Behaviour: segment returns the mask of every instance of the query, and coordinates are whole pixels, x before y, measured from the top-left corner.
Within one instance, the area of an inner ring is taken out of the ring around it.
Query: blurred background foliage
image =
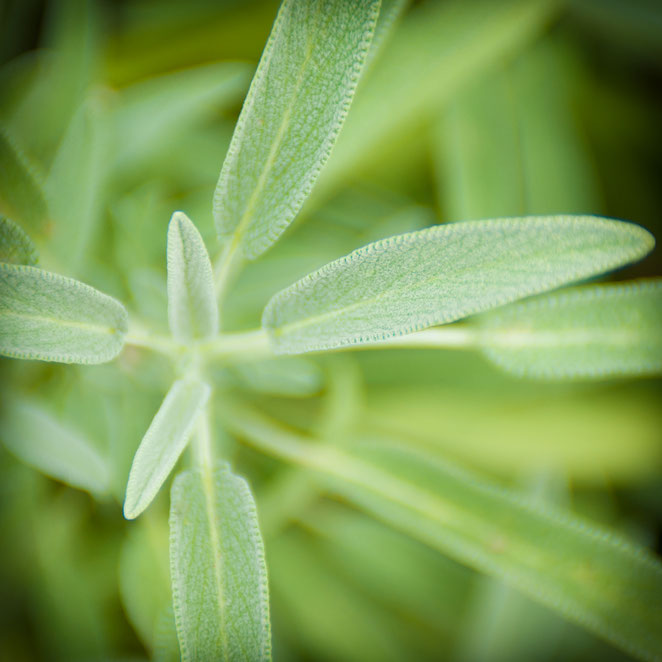
[[[370,64],[337,147],[306,208],[278,245],[244,271],[229,297],[225,318],[231,329],[255,327],[268,297],[301,275],[374,239],[446,221],[527,214],[597,213],[638,222],[662,238],[662,7],[657,0],[432,0],[411,3]],[[277,2],[253,0],[4,0],[0,4],[0,212],[21,224],[39,247],[41,267],[81,279],[129,304],[134,320],[166,330],[165,235],[170,213],[179,208],[196,221],[213,255],[218,250],[211,215],[211,196],[244,95],[277,10]],[[528,496],[569,507],[660,551],[662,512],[662,411],[658,379],[547,383],[508,378],[471,351],[385,350],[311,358],[299,357],[216,369],[220,399],[228,387],[279,419],[343,445],[359,438],[398,438],[472,467]],[[43,410],[42,430],[79,436],[108,467],[108,486],[92,497],[34,471],[0,449],[0,504],[1,556],[0,651],[6,660],[109,660],[172,659],[170,649],[153,643],[167,641],[171,622],[167,554],[167,493],[138,522],[124,522],[120,509],[132,456],[172,377],[170,366],[149,354],[129,347],[114,364],[98,367],[63,366],[1,359],[2,401],[27,396]],[[477,574],[323,494],[305,474],[235,444],[217,420],[219,447],[254,486],[267,549],[276,660],[449,660],[461,662],[627,659],[624,655],[500,584]],[[615,275],[616,280],[660,274],[659,253]]]

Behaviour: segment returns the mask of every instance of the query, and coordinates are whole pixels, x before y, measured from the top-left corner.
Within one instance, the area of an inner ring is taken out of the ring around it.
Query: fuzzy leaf
[[[172,386],[144,436],[134,458],[128,481],[124,506],[124,514],[127,519],[135,519],[148,507],[171,472],[185,448],[192,434],[196,422],[209,397],[211,389],[208,384],[198,381],[177,380]]]
[[[271,652],[267,581],[263,545],[258,526],[254,501],[246,482],[231,473],[227,465],[221,464],[212,474],[210,470],[188,470],[178,475],[173,483],[170,514],[171,540],[170,557],[175,615],[183,662],[212,660],[256,662],[271,659]]]
[[[642,660],[658,660],[662,644],[662,630],[658,627],[662,616],[662,562],[643,548],[564,510],[529,503],[517,492],[497,487],[480,477],[429,454],[414,452],[408,447],[379,441],[359,442],[347,450],[310,442],[254,413],[234,407],[230,424],[234,430],[260,449],[316,472],[332,491],[348,499],[381,520],[441,551],[459,562],[501,580]]]
[[[110,361],[121,352],[127,327],[127,312],[118,301],[81,282],[29,266],[0,264],[0,355],[17,358],[72,363],[94,364]]]
[[[501,367],[516,374],[555,378],[570,377],[603,377],[609,375],[655,374],[662,371],[662,279],[623,284],[599,285],[552,294],[502,308],[487,314],[478,320],[484,331],[481,344],[487,356]]]
[[[0,262],[15,264],[35,265],[38,259],[36,249],[30,238],[19,226],[9,219],[0,215]]]
[[[35,176],[33,169],[27,162],[25,157],[5,132],[0,129],[0,212],[17,220],[32,228],[40,228],[48,217],[47,208],[42,189]]]
[[[218,311],[214,289],[212,268],[205,245],[198,231],[188,217],[183,212],[175,212],[169,225],[167,251],[168,275],[167,285],[168,293],[168,312],[171,331],[177,340],[186,341],[195,338],[205,338],[216,334],[219,328]]]
[[[594,217],[557,216],[491,220],[450,224],[394,237],[373,243],[325,266],[275,295],[266,306],[262,324],[269,332],[276,353],[297,353],[374,342],[452,321],[615,268],[640,258],[652,249],[655,241],[648,232],[636,225]]]
[[[218,234],[223,240],[232,237],[233,244],[242,246],[245,257],[254,258],[266,250],[288,226],[303,204],[329,155],[345,118],[367,55],[380,7],[380,0],[357,0],[349,4],[344,0],[311,0],[307,2],[285,0],[280,9],[241,113],[214,195],[214,215]]]
[[[57,479],[73,487],[97,494],[105,494],[109,491],[110,475],[108,462],[91,443],[78,432],[61,423],[41,407],[24,401],[9,401],[0,424],[0,435],[5,445],[14,455],[27,464],[50,477]]]

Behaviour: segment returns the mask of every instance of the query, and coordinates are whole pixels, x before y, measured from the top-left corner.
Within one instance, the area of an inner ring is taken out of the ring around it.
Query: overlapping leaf
[[[504,307],[483,316],[479,321],[484,331],[480,343],[489,358],[505,369],[517,374],[547,377],[602,377],[606,375],[630,375],[659,373],[662,369],[662,279],[621,284],[592,286],[540,297],[533,300]]]
[[[35,265],[37,262],[37,253],[34,245],[28,236],[19,226],[9,219],[0,215],[0,262],[15,264]]]

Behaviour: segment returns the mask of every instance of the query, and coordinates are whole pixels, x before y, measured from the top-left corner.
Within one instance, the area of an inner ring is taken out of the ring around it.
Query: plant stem
[[[171,337],[146,331],[137,327],[132,327],[125,336],[125,344],[131,345],[151,350],[168,356],[172,358],[182,353],[186,349],[181,345],[174,341]]]

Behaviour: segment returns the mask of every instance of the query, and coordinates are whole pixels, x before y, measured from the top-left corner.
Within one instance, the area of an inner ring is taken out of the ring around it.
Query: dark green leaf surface
[[[28,236],[19,226],[9,219],[0,215],[0,262],[15,264],[22,264],[34,266],[38,260],[36,249],[34,245]]]

